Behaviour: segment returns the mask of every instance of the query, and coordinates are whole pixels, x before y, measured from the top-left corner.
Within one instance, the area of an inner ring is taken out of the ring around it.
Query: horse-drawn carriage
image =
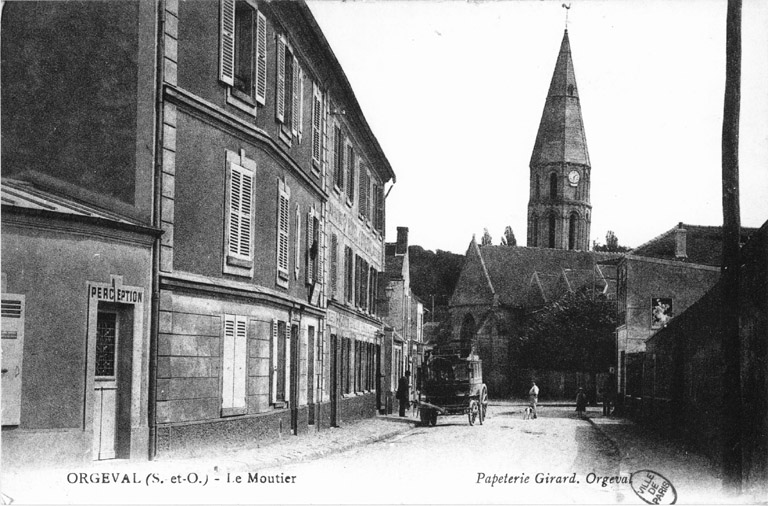
[[[456,415],[467,414],[470,426],[478,422],[482,425],[487,415],[488,399],[487,388],[482,379],[482,361],[472,348],[454,344],[437,347],[426,355],[424,364],[420,369],[419,395],[418,404],[422,426],[436,425],[438,415]]]

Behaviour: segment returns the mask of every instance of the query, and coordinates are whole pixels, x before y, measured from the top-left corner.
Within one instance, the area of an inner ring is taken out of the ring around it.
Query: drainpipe
[[[153,460],[157,452],[156,401],[158,336],[160,311],[159,302],[159,276],[161,245],[161,236],[154,239],[152,257],[152,288],[149,363],[148,396],[148,412],[149,440],[148,459]],[[158,27],[156,64],[156,117],[154,179],[153,224],[155,228],[162,229],[161,214],[162,179],[161,175],[162,163],[163,84],[164,24],[165,0],[160,0],[157,11]]]

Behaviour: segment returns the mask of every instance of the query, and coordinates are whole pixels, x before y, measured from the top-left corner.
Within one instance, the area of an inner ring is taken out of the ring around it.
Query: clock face
[[[580,179],[580,175],[578,171],[574,170],[573,170],[568,174],[568,178],[569,182],[572,186],[576,186],[578,183]]]

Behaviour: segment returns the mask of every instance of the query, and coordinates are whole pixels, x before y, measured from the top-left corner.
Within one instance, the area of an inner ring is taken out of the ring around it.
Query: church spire
[[[557,163],[570,163],[590,166],[578,93],[567,28],[561,43],[560,50],[550,85],[530,163],[531,167],[542,164]]]
[[[568,32],[566,27],[551,81],[530,162],[531,193],[528,208],[528,246],[562,249],[588,250],[591,224],[591,206],[590,201],[591,169],[584,130]]]

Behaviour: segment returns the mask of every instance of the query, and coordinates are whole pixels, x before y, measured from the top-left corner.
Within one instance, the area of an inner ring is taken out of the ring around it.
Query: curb
[[[585,418],[596,431],[600,433],[609,443],[618,460],[619,468],[620,474],[622,470],[622,463],[623,461],[621,448],[617,441],[604,430],[600,426],[600,425],[592,420],[592,417],[586,416]]]

